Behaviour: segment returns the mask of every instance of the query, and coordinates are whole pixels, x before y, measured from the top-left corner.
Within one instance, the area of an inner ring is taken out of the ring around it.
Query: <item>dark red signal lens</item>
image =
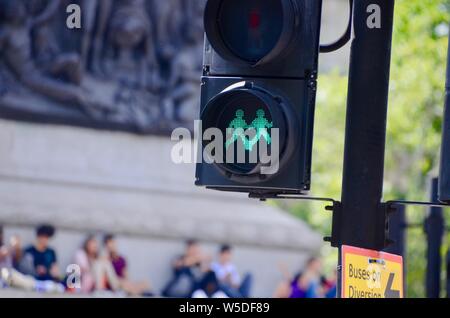
[[[274,48],[277,44],[282,34],[284,23],[284,14],[282,1],[278,0],[224,0],[221,5],[218,14],[218,28],[223,42],[232,53],[242,59],[251,63],[255,63],[267,56]]]
[[[249,18],[249,27],[252,29],[256,29],[260,27],[261,23],[261,14],[259,10],[257,9],[253,9],[250,11]]]

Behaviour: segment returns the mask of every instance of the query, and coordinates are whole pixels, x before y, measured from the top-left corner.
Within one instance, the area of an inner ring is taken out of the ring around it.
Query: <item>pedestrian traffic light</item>
[[[196,185],[219,190],[245,192],[259,194],[295,194],[307,192],[310,188],[312,142],[318,63],[321,10],[322,0],[207,0],[204,21],[206,34],[202,83],[201,104],[202,141],[200,145],[202,162],[197,164]],[[223,137],[218,137],[219,131]]]

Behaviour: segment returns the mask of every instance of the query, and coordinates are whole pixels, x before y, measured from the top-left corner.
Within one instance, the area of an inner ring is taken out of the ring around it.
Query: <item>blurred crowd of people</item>
[[[185,245],[185,251],[174,259],[171,269],[172,276],[162,291],[154,291],[149,283],[144,281],[132,281],[129,277],[127,259],[120,254],[115,237],[110,234],[104,235],[101,241],[96,235],[89,235],[74,255],[73,263],[77,268],[72,268],[73,272],[62,272],[58,264],[57,252],[49,245],[55,233],[54,227],[50,225],[42,225],[36,228],[36,238],[34,243],[23,249],[20,237],[12,236],[7,245],[3,239],[3,234],[0,226],[0,288],[14,288],[32,292],[59,293],[78,293],[87,295],[93,293],[113,293],[117,295],[151,297],[156,296],[182,298],[250,298],[253,278],[249,272],[243,276],[233,262],[233,248],[229,245],[221,246],[215,259],[203,251],[200,243],[195,240],[188,240]],[[321,275],[322,268],[320,259],[312,258],[302,272],[292,275],[287,269],[282,269],[285,278],[275,291],[274,298],[333,298],[336,294],[335,276],[330,281]]]

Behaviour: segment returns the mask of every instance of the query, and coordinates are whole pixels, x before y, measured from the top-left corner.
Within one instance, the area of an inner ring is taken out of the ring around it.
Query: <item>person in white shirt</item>
[[[232,248],[230,245],[223,245],[220,249],[219,254],[218,261],[213,263],[211,266],[212,271],[214,272],[219,282],[220,288],[227,295],[232,298],[248,298],[250,294],[251,283],[252,279],[249,274],[245,275],[244,279],[242,279],[236,267],[231,260],[233,259]]]

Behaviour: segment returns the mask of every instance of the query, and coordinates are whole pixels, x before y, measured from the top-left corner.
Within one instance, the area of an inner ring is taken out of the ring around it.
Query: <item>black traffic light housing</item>
[[[246,124],[257,121],[258,112],[265,114],[265,123],[271,122],[279,130],[280,142],[279,168],[275,174],[261,174],[261,164],[250,165],[240,165],[224,163],[197,163],[196,184],[217,190],[234,191],[262,194],[291,194],[305,193],[310,190],[312,145],[318,62],[322,0],[208,0],[205,11],[205,28],[206,34],[202,83],[201,106],[202,133],[209,128],[218,128],[224,132],[235,115],[240,111]],[[202,151],[208,143],[202,143]]]

